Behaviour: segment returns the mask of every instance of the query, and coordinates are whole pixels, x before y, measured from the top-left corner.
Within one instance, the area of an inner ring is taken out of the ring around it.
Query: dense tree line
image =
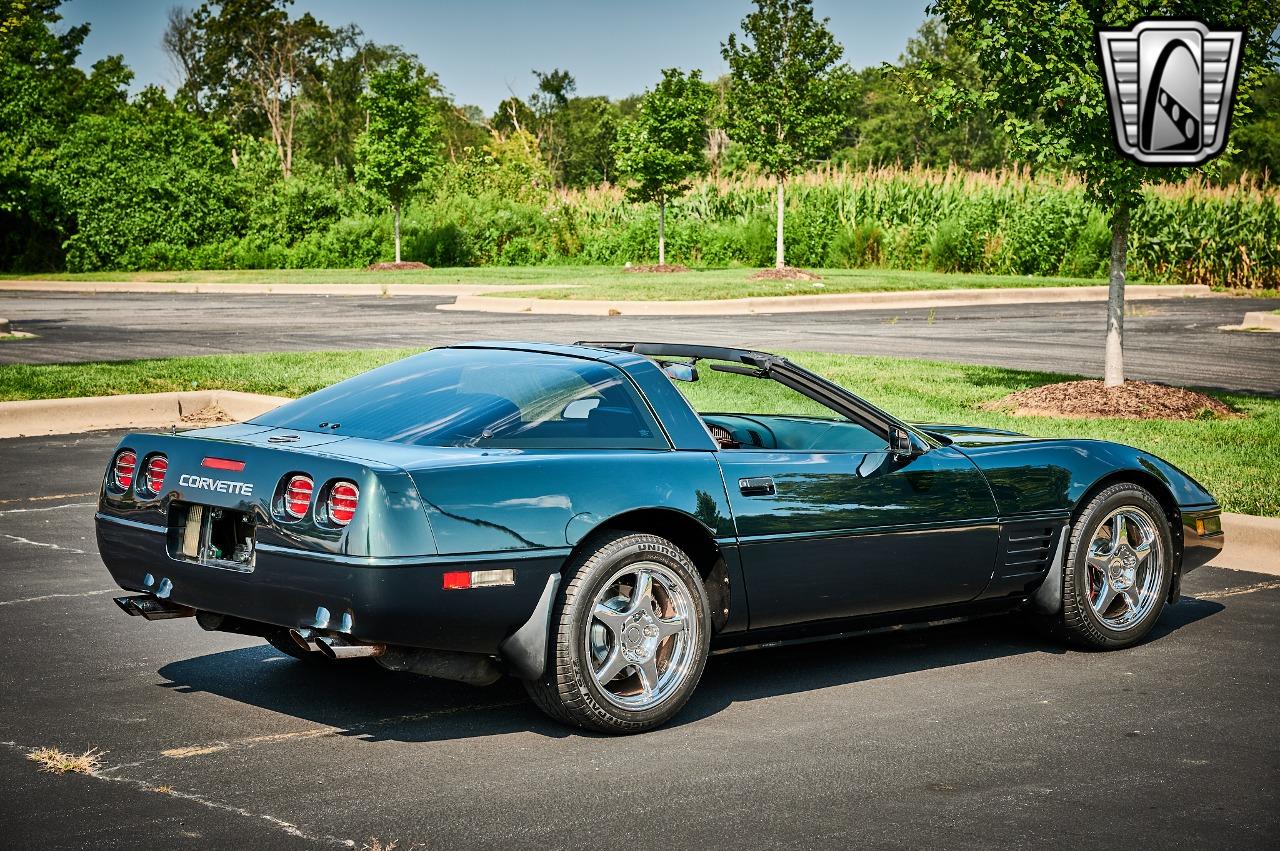
[[[504,100],[492,115],[454,101],[442,82],[404,47],[372,43],[355,24],[333,24],[294,10],[288,0],[231,0],[171,11],[163,42],[182,78],[173,94],[152,87],[128,97],[132,75],[122,56],[108,57],[84,72],[76,64],[90,25],[67,27],[60,21],[59,0],[0,0],[0,269],[23,270],[336,263],[381,252],[386,211],[420,201],[433,224],[432,255],[465,263],[468,252],[450,246],[450,234],[500,232],[536,206],[549,220],[543,231],[561,257],[584,244],[567,215],[556,219],[561,190],[615,184],[630,188],[630,198],[666,205],[696,176],[774,175],[780,188],[793,175],[828,162],[860,168],[883,165],[976,168],[1008,167],[1023,156],[1007,137],[1004,119],[976,111],[937,121],[938,92],[977,90],[983,74],[973,49],[931,18],[909,42],[899,63],[853,72],[822,28],[796,29],[793,36],[822,66],[823,86],[803,93],[821,108],[788,116],[790,129],[770,141],[748,132],[758,107],[778,95],[765,51],[744,49],[768,33],[746,30],[723,45],[735,77],[704,83],[694,75],[665,76],[651,93],[616,100],[581,94],[571,72],[557,68],[536,72],[533,90]],[[1239,152],[1218,174],[1225,182],[1247,171],[1268,181],[1280,176],[1280,79],[1274,72],[1258,83],[1253,114],[1233,132]],[[411,102],[415,168],[396,166],[387,152],[405,146],[377,98],[378,80],[399,73],[411,83],[386,89]],[[509,262],[546,255],[503,242],[498,251]],[[495,222],[481,227],[471,199],[482,195]],[[807,3],[781,0],[770,6],[804,18]],[[389,182],[377,172],[399,167],[399,178]]]

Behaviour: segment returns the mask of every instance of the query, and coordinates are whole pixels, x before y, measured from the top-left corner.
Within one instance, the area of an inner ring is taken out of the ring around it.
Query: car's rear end
[[[152,619],[198,614],[202,626],[284,640],[292,631],[315,649],[328,651],[385,645],[491,655],[530,615],[559,559],[491,555],[439,556],[422,499],[410,475],[381,456],[396,448],[332,434],[241,424],[178,434],[130,434],[122,440],[105,473],[96,524],[99,550],[116,583],[139,596],[120,600],[125,611]],[[457,589],[473,581],[494,583],[481,600],[458,601]],[[411,453],[422,462],[451,464],[450,450],[422,448]]]

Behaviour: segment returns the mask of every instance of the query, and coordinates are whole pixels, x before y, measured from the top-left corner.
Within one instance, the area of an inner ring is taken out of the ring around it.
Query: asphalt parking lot
[[[1101,376],[1105,319],[1104,303],[1033,304],[720,317],[582,317],[443,312],[434,309],[446,299],[424,296],[386,298],[277,295],[261,296],[112,294],[103,296],[0,292],[0,314],[38,338],[0,343],[0,362],[62,362],[244,352],[430,346],[479,339],[526,339],[561,342],[589,339],[634,339],[915,357]],[[1219,326],[1240,323],[1245,311],[1280,308],[1280,299],[1213,297],[1132,302],[1126,322],[1126,364],[1130,377],[1187,385],[1280,394],[1280,337],[1274,334],[1221,332]]]
[[[6,641],[0,673],[0,789],[0,846],[16,848],[308,848],[395,840],[401,847],[744,848],[883,847],[1274,847],[1280,823],[1276,684],[1280,666],[1280,578],[1204,567],[1187,578],[1184,601],[1167,611],[1152,640],[1133,650],[1106,654],[1064,651],[1007,618],[714,657],[691,703],[672,725],[647,735],[618,739],[581,734],[545,720],[512,681],[481,689],[391,674],[357,661],[326,668],[288,660],[257,640],[203,632],[190,620],[146,623],[119,613],[93,541],[93,494],[117,434],[0,441],[6,488],[0,499],[0,629]],[[99,776],[43,774],[24,755],[37,746],[105,752]]]

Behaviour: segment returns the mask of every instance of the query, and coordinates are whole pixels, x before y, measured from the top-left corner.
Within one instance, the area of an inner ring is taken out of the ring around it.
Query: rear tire
[[[544,677],[524,684],[535,703],[554,720],[591,730],[609,733],[635,733],[653,729],[673,717],[686,703],[702,675],[709,652],[710,630],[709,606],[699,573],[687,554],[666,539],[653,535],[618,531],[599,534],[566,568],[567,585],[553,613],[550,657]]]
[[[1146,637],[1161,615],[1169,595],[1174,568],[1172,535],[1161,504],[1145,489],[1133,483],[1119,483],[1097,493],[1072,526],[1069,551],[1063,572],[1063,607],[1054,624],[1070,642],[1090,649],[1119,649],[1135,645]]]

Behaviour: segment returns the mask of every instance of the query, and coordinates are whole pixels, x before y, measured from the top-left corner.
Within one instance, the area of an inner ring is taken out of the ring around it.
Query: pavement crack
[[[22,513],[47,512],[69,508],[90,507],[95,507],[97,503],[82,502],[84,503],[67,503],[59,505],[28,508],[20,508],[0,510],[0,516]]]
[[[53,599],[70,598],[80,598],[115,593],[120,589],[105,589],[86,592],[72,593],[57,593],[10,600],[0,601],[0,606],[6,606],[45,601]]]
[[[12,498],[0,499],[0,505],[18,503],[48,501],[58,499],[70,499],[91,496],[95,496],[95,492],[81,492],[79,493],[68,493],[29,497]]]
[[[151,781],[125,776],[118,773],[123,766],[113,766],[77,773],[81,776],[89,777],[99,781],[123,783],[153,794],[164,794],[171,797],[191,802],[207,808],[247,818],[261,820],[284,833],[311,842],[321,842],[338,847],[353,848],[356,844],[353,840],[327,835],[316,835],[305,832],[293,823],[269,814],[255,812],[246,808],[218,801],[197,793],[181,791],[170,786],[158,787]],[[39,749],[21,745],[11,741],[5,741],[0,744],[27,756]]]
[[[62,546],[57,544],[35,541],[19,536],[8,534],[2,536],[17,543],[48,549],[73,553],[74,554],[87,554],[83,550]]]

